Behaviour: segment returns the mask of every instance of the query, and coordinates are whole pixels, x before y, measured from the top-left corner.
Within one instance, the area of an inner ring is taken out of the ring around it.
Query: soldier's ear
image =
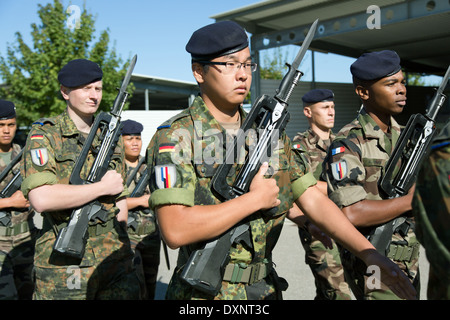
[[[192,69],[193,74],[197,82],[200,84],[204,82],[205,71],[203,65],[202,65],[199,63],[194,62],[191,67]]]
[[[357,85],[355,89],[356,94],[363,100],[365,101],[369,99],[369,90],[366,88],[360,85]]]
[[[69,94],[68,96],[70,89],[62,85],[60,87],[60,91],[64,99],[64,100],[68,100],[69,98]]]
[[[304,114],[307,118],[311,118],[312,116],[312,112],[310,107],[309,106],[305,106],[303,110]]]

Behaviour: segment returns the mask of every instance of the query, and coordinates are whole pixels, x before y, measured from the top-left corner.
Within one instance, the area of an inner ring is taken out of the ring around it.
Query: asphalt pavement
[[[278,275],[284,278],[288,281],[289,285],[288,289],[283,294],[284,300],[313,300],[315,296],[315,290],[314,279],[308,265],[305,262],[305,254],[298,235],[298,227],[290,221],[286,220],[278,242],[273,253],[273,260]],[[171,269],[167,268],[163,252],[161,250],[161,262],[159,267],[157,289],[155,299],[159,300],[163,300],[171,276],[177,259],[178,250],[172,250],[168,247],[169,258]],[[420,297],[421,300],[426,300],[426,293],[428,278],[429,263],[426,258],[423,248],[421,248],[419,264],[420,263],[421,288]]]

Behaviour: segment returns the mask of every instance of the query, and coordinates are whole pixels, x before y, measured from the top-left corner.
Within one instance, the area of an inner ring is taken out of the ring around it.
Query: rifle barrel
[[[449,66],[438,89],[437,90],[430,104],[430,106],[428,112],[427,111],[426,117],[434,121],[440,109],[443,105],[446,99],[446,97],[443,93],[444,90],[447,85],[450,75],[450,66]]]

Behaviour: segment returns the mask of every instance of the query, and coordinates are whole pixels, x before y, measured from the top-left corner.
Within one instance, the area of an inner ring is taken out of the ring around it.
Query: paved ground
[[[288,281],[289,287],[283,295],[285,300],[313,300],[315,296],[315,291],[314,280],[310,270],[304,261],[304,251],[299,239],[297,228],[293,223],[287,220],[284,227],[278,243],[273,253],[273,260],[276,265],[277,273]],[[159,270],[156,298],[159,300],[164,299],[164,295],[175,265],[177,256],[177,250],[172,250],[168,249],[171,268],[171,270],[168,270],[161,250],[161,262]],[[429,266],[425,256],[425,253],[422,249],[421,254],[420,263],[422,283],[421,288],[421,299],[426,299],[426,291],[428,279],[428,272]]]

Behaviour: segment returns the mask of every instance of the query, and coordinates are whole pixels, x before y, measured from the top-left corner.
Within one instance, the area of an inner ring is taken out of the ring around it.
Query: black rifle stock
[[[149,174],[148,169],[145,169],[143,173],[141,175],[135,187],[130,195],[130,197],[140,197],[144,194],[149,182]],[[141,160],[142,160],[146,161],[145,160],[144,156]],[[136,169],[140,167],[139,165]]]
[[[142,174],[137,182],[135,187],[129,197],[140,197],[144,195],[149,182],[149,178],[150,174],[147,167]],[[130,175],[127,180],[127,186],[129,186],[134,179],[139,170],[144,163],[145,165],[146,157],[142,157],[139,162],[137,166]],[[134,211],[129,211],[127,225],[135,230],[137,229],[137,223]],[[170,264],[167,247],[164,241],[161,239],[165,257],[166,261],[167,268],[170,269]],[[150,209],[147,208],[143,210],[146,213],[150,213]]]
[[[139,161],[136,167],[136,168],[133,169],[132,173],[128,176],[126,184],[128,188],[130,186],[132,182],[135,178],[141,167],[145,162],[146,158],[144,157],[142,157]]]
[[[120,116],[129,94],[126,90],[131,78],[131,75],[137,60],[136,54],[132,59],[112,109],[109,113],[105,112],[101,112],[96,117],[89,134],[83,146],[80,156],[78,157],[71,175],[69,182],[76,185],[88,184],[100,181],[107,171],[113,153],[121,134],[121,129]],[[89,235],[88,233],[89,221],[93,220],[97,218],[105,222],[107,215],[99,201],[94,200],[79,208],[73,210],[67,226],[61,229],[58,235],[53,248],[55,251],[63,255],[79,259],[83,259],[86,243]],[[85,180],[81,178],[80,174],[89,152],[91,149],[94,138],[99,130],[101,131],[100,137],[101,143],[95,152],[95,160],[89,172],[88,176]]]
[[[2,172],[0,175],[0,183],[2,183],[8,174],[11,172],[13,173],[13,177],[3,189],[0,193],[0,198],[7,198],[11,197],[14,193],[20,189],[22,182],[23,178],[22,177],[19,169],[13,170],[14,166],[21,160],[23,153],[23,148],[12,161],[8,165]],[[0,212],[0,225],[7,226],[11,219],[10,213],[2,210]]]
[[[13,172],[13,177],[8,184],[4,187],[0,193],[0,197],[3,198],[7,198],[11,196],[13,194],[20,189],[22,180],[23,180],[20,173],[20,170],[13,170],[14,166],[21,160],[23,153],[23,148],[16,156],[2,172],[0,175],[0,183],[4,182],[3,181],[9,173],[9,172]]]
[[[379,187],[384,197],[390,199],[406,195],[416,180],[422,162],[428,156],[430,149],[430,145],[437,132],[435,124],[435,120],[438,113],[447,98],[443,93],[448,81],[450,73],[450,67],[448,67],[440,86],[433,97],[425,115],[419,114],[415,114],[410,117],[405,128],[401,133],[393,152],[386,165],[385,172],[379,183]],[[404,217],[400,216],[392,220],[375,228],[372,233],[368,236],[369,240],[380,253],[386,255],[388,251],[393,232],[406,220]],[[400,160],[401,162],[400,166],[395,176],[396,167]],[[408,230],[402,230],[405,234]]]
[[[288,101],[296,85],[303,74],[298,68],[314,36],[318,21],[317,19],[311,26],[299,52],[291,65],[287,64],[289,70],[282,80],[274,98],[264,94],[255,102],[235,138],[233,148],[228,148],[225,156],[225,160],[217,169],[211,181],[212,191],[222,201],[230,200],[248,192],[252,179],[258,171],[262,163],[270,158],[272,148],[278,141],[279,134],[283,131],[289,119],[289,114],[287,110]],[[236,239],[243,238],[244,233],[249,233],[249,224],[242,221],[220,236],[205,244],[203,248],[196,250],[191,254],[181,275],[182,279],[196,289],[214,296],[218,293],[221,287],[224,269],[229,260],[229,251],[231,246]],[[230,170],[236,164],[239,157],[238,144],[245,140],[245,135],[249,129],[254,129],[259,134],[258,141],[253,151],[249,152],[235,180],[231,186],[227,182],[227,177]]]
[[[131,198],[136,197],[140,197],[144,194],[149,181],[149,174],[147,169],[145,169],[142,175],[141,175],[129,197]],[[127,179],[127,187],[129,187],[139,171],[141,166],[145,164],[145,157],[142,157],[138,163],[136,167]],[[130,209],[128,217],[127,225],[135,230],[137,229],[137,223],[134,211]],[[151,209],[145,209],[146,212],[149,213]]]

